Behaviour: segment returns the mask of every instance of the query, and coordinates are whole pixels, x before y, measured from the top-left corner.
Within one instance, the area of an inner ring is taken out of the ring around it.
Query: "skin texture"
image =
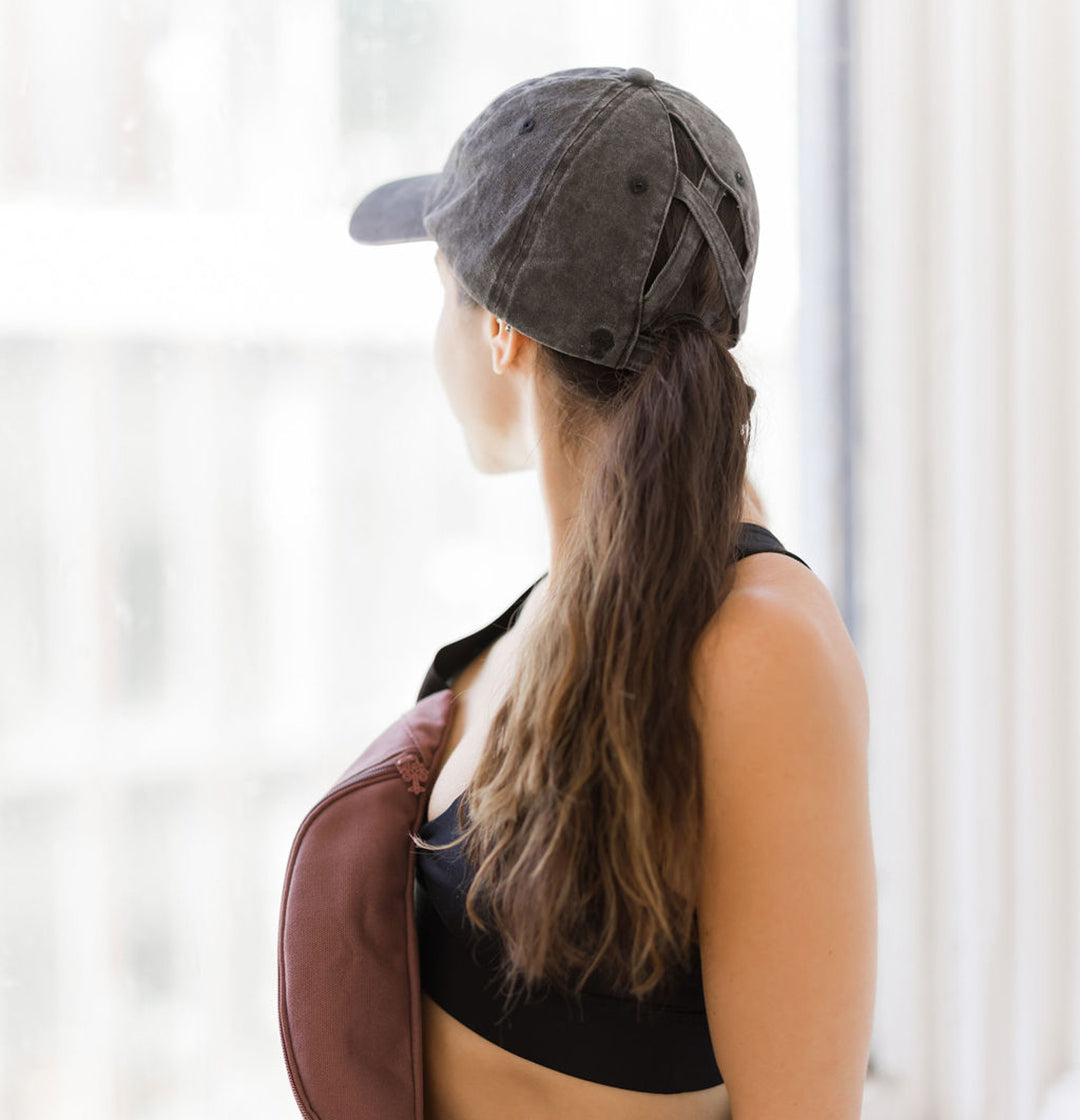
[[[696,1093],[662,1095],[633,1092],[573,1078],[502,1050],[464,1026],[423,995],[426,1113],[432,1120],[577,1117],[583,1120],[777,1120],[855,1120],[859,1117],[871,1032],[876,975],[877,901],[867,782],[868,699],[859,659],[830,593],[815,574],[788,556],[761,552],[737,562],[734,587],[697,644],[693,674],[694,715],[701,735],[705,818],[697,903],[709,1033],[726,1084]],[[536,468],[549,522],[552,571],[560,563],[563,526],[576,507],[582,481],[560,454],[535,388],[537,344],[484,310],[459,306],[454,278],[438,250],[434,259],[445,294],[435,340],[435,365],[475,466],[485,473]],[[460,700],[428,809],[434,817],[465,787],[545,586],[546,580],[532,594],[517,624],[462,671],[453,686]],[[742,519],[768,525],[752,486],[746,486]]]
[[[736,564],[743,572],[703,639],[694,677],[701,699],[694,716],[701,733],[705,816],[698,896],[698,914],[706,1003],[712,1039],[736,1120],[797,1116],[804,1120],[854,1120],[861,1115],[876,985],[877,899],[868,792],[869,703],[858,657],[829,592],[813,573],[783,565],[783,556],[758,555]]]

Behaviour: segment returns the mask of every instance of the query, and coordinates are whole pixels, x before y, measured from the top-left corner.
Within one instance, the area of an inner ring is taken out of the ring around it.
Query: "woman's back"
[[[472,874],[459,846],[443,852],[417,852],[416,914],[421,956],[426,1112],[433,1120],[513,1116],[638,1117],[683,1120],[727,1115],[727,1091],[713,1057],[698,953],[641,1006],[590,981],[577,1002],[569,1002],[556,992],[514,1006],[507,1015],[495,988],[492,960],[498,944],[466,927],[462,901]],[[494,620],[473,634],[439,649],[417,698],[450,685],[458,698],[440,770],[433,783],[427,821],[419,832],[424,840],[442,844],[455,836],[458,801],[476,765],[493,714],[514,674],[515,659],[543,587],[541,578]],[[790,559],[767,555],[736,565],[736,586],[746,586],[758,579],[801,578]],[[760,525],[743,521],[738,555],[787,552],[774,535]]]

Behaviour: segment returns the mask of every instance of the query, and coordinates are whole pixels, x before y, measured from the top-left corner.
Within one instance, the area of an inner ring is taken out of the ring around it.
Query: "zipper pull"
[[[410,792],[418,795],[424,792],[429,774],[429,770],[415,753],[409,752],[398,758],[395,764],[403,780],[408,784]]]

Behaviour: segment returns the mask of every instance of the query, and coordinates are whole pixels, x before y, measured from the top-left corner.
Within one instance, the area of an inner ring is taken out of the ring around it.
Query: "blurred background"
[[[829,584],[861,655],[871,694],[871,779],[880,904],[879,986],[864,1115],[872,1120],[1076,1120],[1080,1115],[1080,461],[1080,283],[1080,15],[1071,0],[777,0],[771,4],[638,0],[528,5],[502,0],[0,0],[0,1116],[28,1120],[295,1117],[277,1028],[277,926],[286,859],[302,817],[373,737],[412,705],[435,649],[493,619],[548,567],[546,529],[535,474],[480,475],[472,466],[430,360],[441,294],[428,243],[359,247],[346,236],[352,204],[387,179],[439,170],[459,132],[501,90],[527,77],[582,65],[641,66],[699,96],[735,130],[753,170],[763,225],[748,328],[735,353],[758,392],[750,469],[774,531]]]

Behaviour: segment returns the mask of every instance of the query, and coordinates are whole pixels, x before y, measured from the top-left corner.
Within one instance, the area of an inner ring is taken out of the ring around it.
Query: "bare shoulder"
[[[776,689],[778,672],[793,674],[805,688],[825,688],[862,730],[864,743],[869,729],[868,695],[859,658],[843,618],[827,585],[810,569],[787,555],[765,551],[745,557],[736,564],[734,586],[698,641],[693,667],[695,714],[701,716],[721,705],[730,710],[744,696],[749,702],[759,691]]]
[[[861,1112],[876,982],[876,886],[867,783],[868,704],[864,679],[855,649],[830,592],[817,575],[791,558],[774,552],[739,560],[735,586],[702,636],[694,660],[693,703],[700,733],[703,810],[697,909],[706,1008],[715,1053],[736,1117],[798,1115],[806,1120],[855,1120]]]

